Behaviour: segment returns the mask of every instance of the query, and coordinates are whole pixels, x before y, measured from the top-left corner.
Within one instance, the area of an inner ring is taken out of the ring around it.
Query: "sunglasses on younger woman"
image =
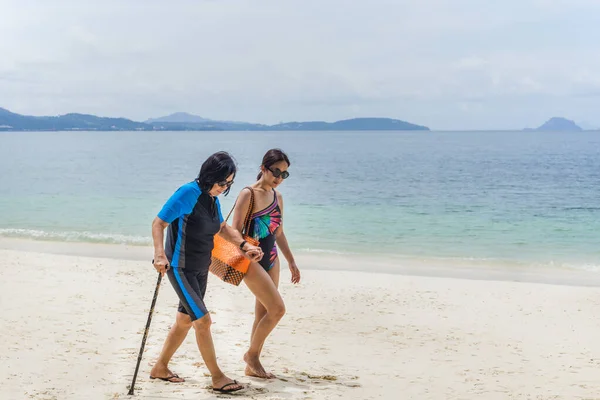
[[[272,173],[275,178],[279,178],[280,177],[283,179],[285,179],[289,177],[290,175],[288,171],[281,171],[281,170],[277,168],[273,169],[269,168],[267,169]]]

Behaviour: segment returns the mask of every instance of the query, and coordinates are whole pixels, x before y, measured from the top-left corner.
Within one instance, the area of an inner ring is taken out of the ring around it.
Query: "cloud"
[[[600,32],[596,19],[599,1],[526,1],[484,2],[473,0],[374,0],[369,2],[327,1],[224,0],[204,1],[180,0],[168,3],[156,0],[55,1],[4,0],[0,23],[0,47],[0,106],[28,114],[55,114],[75,111],[143,119],[177,111],[188,111],[208,117],[271,123],[283,120],[320,119],[328,120],[367,115],[389,116],[439,128],[516,128],[535,124],[555,113],[572,118],[595,121],[600,80],[600,59],[595,48]]]

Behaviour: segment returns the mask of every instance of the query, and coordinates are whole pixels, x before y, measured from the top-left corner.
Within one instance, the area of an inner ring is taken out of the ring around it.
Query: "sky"
[[[243,121],[272,124],[284,121],[335,120],[357,117],[389,117],[423,125],[437,130],[518,129],[538,126],[553,116],[567,117],[587,127],[600,127],[600,0],[284,0],[87,0],[0,0],[0,107],[26,115],[55,115],[75,112],[143,120],[182,111],[213,119]]]

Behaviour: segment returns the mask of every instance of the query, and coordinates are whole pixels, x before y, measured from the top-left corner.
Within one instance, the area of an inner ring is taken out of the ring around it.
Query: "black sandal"
[[[240,385],[239,384],[235,379],[233,382],[228,383],[224,385],[220,388],[214,388],[213,386],[213,391],[219,392],[222,393],[230,393],[238,391],[244,389],[244,386]],[[225,389],[229,386],[233,386],[231,385],[237,385],[241,386],[239,388],[231,389]]]
[[[150,375],[150,379],[160,379],[160,380],[172,383],[182,383],[186,381],[182,378],[180,378],[177,374],[173,374],[167,377],[154,377]],[[173,378],[180,379],[182,380],[180,381],[173,381]]]

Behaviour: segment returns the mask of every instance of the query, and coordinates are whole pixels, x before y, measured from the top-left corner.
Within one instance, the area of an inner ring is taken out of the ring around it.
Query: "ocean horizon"
[[[254,182],[262,156],[268,148],[278,147],[289,153],[291,177],[279,187],[285,201],[285,230],[294,252],[384,258],[396,260],[428,260],[442,264],[491,264],[567,268],[600,271],[600,207],[597,203],[600,193],[600,134],[592,132],[566,133],[507,131],[438,132],[434,131],[272,132],[4,132],[0,133],[0,168],[3,172],[0,187],[0,237],[53,241],[151,245],[150,223],[162,205],[179,186],[194,179],[204,159],[216,150],[230,151],[240,168],[230,195],[221,199],[224,214],[229,211],[239,190]]]

